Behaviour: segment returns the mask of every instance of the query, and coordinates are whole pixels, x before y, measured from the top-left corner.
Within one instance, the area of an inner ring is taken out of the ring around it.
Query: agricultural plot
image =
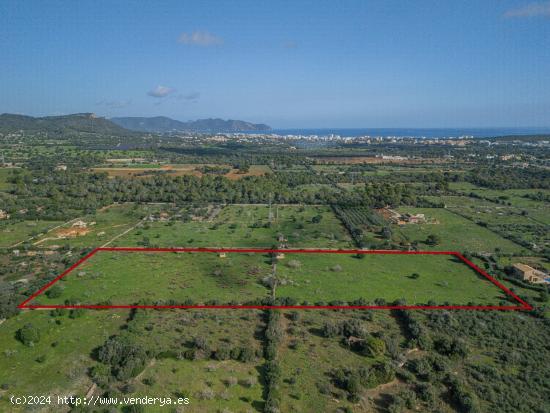
[[[328,207],[322,206],[313,206],[303,207],[286,205],[273,206],[271,210],[272,218],[269,220],[269,207],[264,205],[230,205],[226,206],[213,206],[203,215],[191,215],[195,212],[186,207],[181,213],[184,217],[167,221],[148,222],[116,240],[112,246],[197,247],[260,247],[269,248],[284,243],[291,247],[319,247],[346,248],[352,245],[346,230]]]
[[[34,240],[33,245],[39,248],[57,248],[61,246],[69,245],[73,247],[88,248],[98,247],[106,243],[115,237],[138,224],[144,216],[157,212],[161,207],[157,205],[142,205],[138,206],[129,204],[123,205],[113,205],[103,209],[93,214],[84,216],[80,218],[70,221],[64,225]]]
[[[504,293],[453,256],[441,255],[395,255],[369,254],[360,259],[357,255],[333,254],[286,254],[285,263],[277,266],[277,275],[280,280],[276,290],[276,297],[289,297],[301,302],[324,304],[338,301],[351,302],[358,300],[373,302],[378,299],[389,303],[403,298],[406,303],[415,305],[433,303],[440,305],[444,304],[463,305],[470,303],[481,305],[496,305],[506,298]]]
[[[262,299],[268,296],[268,290],[261,283],[261,279],[269,274],[270,266],[264,263],[270,258],[259,254],[249,256],[245,254],[232,254],[226,258],[220,258],[215,254],[171,253],[150,253],[108,252],[104,251],[98,253],[80,266],[70,275],[61,279],[53,294],[38,297],[41,304],[64,304],[67,300],[74,303],[87,304],[110,303],[115,304],[136,304],[146,301],[155,305],[206,303],[243,303]]]
[[[370,208],[366,207],[349,207],[335,206],[334,210],[355,241],[357,245],[364,247],[377,248],[383,241],[380,233],[383,227],[387,226],[387,223],[381,214]]]
[[[511,240],[524,247],[538,252],[550,244],[549,232],[550,224],[550,208],[547,203],[528,200],[536,204],[536,206],[518,208],[520,207],[499,204],[482,199],[467,197],[447,196],[440,199],[445,202],[449,210],[489,229],[507,239]]]
[[[538,189],[519,189],[495,190],[484,188],[465,182],[461,182],[457,183],[450,183],[449,188],[459,192],[465,195],[472,194],[489,199],[518,208],[548,208],[548,205],[542,200],[538,200],[528,197],[539,195],[548,197],[550,194],[550,190]]]
[[[410,224],[401,226],[393,225],[394,237],[397,241],[415,243],[419,245],[419,249],[436,250],[450,250],[484,252],[493,252],[497,249],[504,253],[521,254],[526,250],[519,245],[498,235],[489,229],[481,226],[448,210],[439,208],[413,208],[403,207],[398,209],[399,213],[422,214],[438,223]],[[440,239],[435,246],[425,241],[429,235],[435,235]]]
[[[7,248],[5,247],[10,247],[28,240],[34,239],[63,223],[58,221],[26,221],[20,221],[15,223],[3,222],[0,225],[0,247]]]
[[[363,305],[376,302],[387,303],[401,300],[410,305],[506,305],[507,294],[453,255],[381,254],[366,254],[318,252],[286,252],[274,258],[271,253],[233,250],[220,254],[213,251],[191,252],[170,250],[160,251],[143,250],[127,251],[112,249],[98,251],[63,276],[47,289],[36,294],[25,305],[40,307],[60,306],[143,305],[155,306],[224,305],[255,306],[266,302],[271,297],[286,303],[308,306],[343,305]]]

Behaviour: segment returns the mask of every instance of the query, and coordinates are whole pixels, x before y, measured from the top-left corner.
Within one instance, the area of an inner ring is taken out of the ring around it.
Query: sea
[[[402,137],[425,138],[457,138],[462,137],[485,138],[504,136],[535,135],[550,134],[550,127],[498,127],[493,128],[355,128],[291,129],[274,129],[268,133],[280,135],[288,135],[311,136],[328,137],[332,136],[349,137],[367,136],[376,137]]]

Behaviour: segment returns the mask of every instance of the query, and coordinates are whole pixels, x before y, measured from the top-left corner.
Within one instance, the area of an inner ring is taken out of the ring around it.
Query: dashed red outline
[[[383,309],[392,310],[399,309],[412,310],[416,309],[451,310],[522,310],[529,311],[534,308],[494,278],[458,252],[450,251],[409,251],[387,250],[315,249],[270,249],[248,248],[151,248],[129,247],[100,247],[93,250],[53,280],[41,288],[20,304],[17,308],[24,309],[55,309],[59,308],[74,309],[78,308],[89,309],[172,309],[176,308],[183,309],[312,309]],[[304,253],[353,254],[437,255],[451,255],[455,256],[515,300],[522,305],[512,305],[508,306],[498,305],[368,305],[251,305],[32,305],[28,303],[44,292],[58,281],[69,274],[75,269],[100,251],[153,252],[182,252],[241,253]]]

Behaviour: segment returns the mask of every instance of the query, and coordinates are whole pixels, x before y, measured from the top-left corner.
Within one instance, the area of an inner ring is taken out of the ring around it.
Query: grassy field
[[[216,254],[196,253],[149,253],[99,252],[58,283],[63,287],[63,294],[59,297],[52,299],[40,295],[37,300],[45,304],[62,303],[68,298],[83,303],[94,304],[107,301],[117,304],[137,303],[142,300],[163,303],[173,300],[181,304],[188,300],[198,303],[217,300],[221,303],[236,302],[244,302],[267,297],[268,291],[259,281],[270,272],[270,266],[264,263],[270,258],[260,254],[231,254],[226,258],[219,258]]]
[[[466,194],[473,193],[479,196],[511,204],[511,206],[522,208],[549,208],[546,202],[535,200],[525,197],[525,195],[541,193],[547,196],[550,195],[550,190],[538,189],[519,189],[495,190],[484,188],[465,182],[460,182],[456,183],[450,183],[448,188]]]
[[[173,397],[188,397],[192,401],[185,408],[184,412],[203,413],[229,411],[232,412],[260,412],[263,405],[261,379],[260,373],[261,369],[261,363],[242,363],[231,360],[218,361],[212,360],[183,360],[163,359],[148,367],[145,377],[155,377],[155,385],[146,385],[138,381],[135,386],[136,391],[132,396],[139,397],[151,395],[169,395]],[[147,409],[147,413],[164,413],[171,410],[166,407],[154,406]]]
[[[127,312],[119,311],[86,312],[81,317],[74,319],[67,317],[52,317],[49,311],[34,311],[20,314],[3,322],[0,327],[0,347],[3,351],[0,355],[0,383],[2,387],[0,395],[38,395],[42,394],[69,395],[77,393],[83,396],[92,383],[87,374],[89,368],[95,364],[90,356],[93,349],[103,343],[105,339],[118,330],[127,316]],[[32,346],[26,346],[16,339],[16,332],[28,322],[40,331],[40,340]],[[0,397],[0,412],[24,411],[10,404],[7,398]]]
[[[41,248],[50,248],[53,246],[62,246],[67,245],[79,248],[89,248],[101,246],[113,238],[136,225],[142,218],[148,214],[156,212],[160,209],[160,206],[152,205],[143,205],[137,206],[129,204],[122,205],[113,205],[97,212],[92,215],[87,215],[77,219],[86,223],[86,227],[77,232],[73,226],[74,220],[59,228],[33,241],[34,246]]]
[[[12,223],[5,222],[0,224],[0,247],[9,247],[13,245],[44,233],[58,225],[62,224],[62,222],[56,221],[36,221],[23,221]]]
[[[282,280],[276,291],[277,297],[291,297],[301,302],[305,300],[310,303],[342,300],[347,302],[362,298],[370,302],[382,298],[388,302],[403,298],[409,304],[420,304],[432,301],[438,304],[448,303],[457,304],[477,303],[495,304],[504,298],[503,293],[453,256],[405,255],[367,255],[362,260],[352,255],[333,254],[286,254],[285,263],[278,264],[277,271],[278,277]],[[419,278],[412,277],[413,273],[419,274]]]
[[[328,207],[272,206],[273,220],[269,223],[269,207],[260,205],[241,206],[237,205],[230,205],[222,208],[217,215],[186,221],[176,220],[168,222],[150,222],[115,241],[112,246],[132,246],[143,245],[145,237],[151,245],[165,247],[181,247],[188,246],[211,247],[271,247],[279,244],[277,235],[282,234],[290,247],[323,247],[344,248],[352,245],[346,230]],[[315,216],[321,216],[320,223],[312,222]]]
[[[483,199],[461,196],[445,196],[431,199],[445,202],[447,209],[470,220],[474,223],[478,223],[501,236],[518,241],[527,248],[539,251],[550,245],[549,229],[550,223],[550,208],[545,202],[526,200],[535,205],[521,207],[488,201]]]
[[[394,231],[398,238],[411,242],[419,242],[419,249],[430,250],[441,250],[487,252],[494,252],[496,247],[506,253],[520,254],[526,249],[508,240],[503,238],[489,229],[483,227],[446,209],[436,208],[414,208],[402,207],[397,210],[402,213],[423,214],[430,220],[437,220],[438,223],[418,224],[411,224],[400,226],[394,225]],[[439,236],[442,241],[437,245],[431,246],[424,242],[430,233]]]
[[[145,300],[156,304],[215,303],[223,304],[234,303],[244,304],[269,297],[270,289],[263,285],[272,272],[271,259],[268,254],[248,253],[228,253],[225,259],[213,253],[168,253],[101,251],[58,282],[61,292],[50,297],[44,293],[33,300],[32,304],[61,304],[67,301],[84,304],[98,304],[108,302],[115,304],[136,304]],[[369,255],[361,260],[352,254],[288,254],[278,262],[276,297],[289,297],[303,304],[324,304],[335,301],[350,302],[361,298],[370,302],[382,298],[388,302],[404,298],[408,304],[421,304],[431,302],[438,304],[497,304],[505,298],[500,290],[452,256],[394,255]]]

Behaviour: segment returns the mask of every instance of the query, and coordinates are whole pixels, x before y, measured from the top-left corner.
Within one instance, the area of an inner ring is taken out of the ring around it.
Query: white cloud
[[[174,92],[175,90],[172,88],[160,85],[153,89],[148,92],[147,95],[157,98],[163,98],[168,96]]]
[[[205,47],[219,45],[223,44],[223,39],[215,35],[205,31],[195,31],[191,33],[183,33],[178,37],[178,42],[183,44],[201,46]]]
[[[531,3],[525,6],[518,8],[509,10],[503,14],[504,16],[510,18],[533,17],[543,16],[546,17],[550,17],[550,1],[547,2]]]

